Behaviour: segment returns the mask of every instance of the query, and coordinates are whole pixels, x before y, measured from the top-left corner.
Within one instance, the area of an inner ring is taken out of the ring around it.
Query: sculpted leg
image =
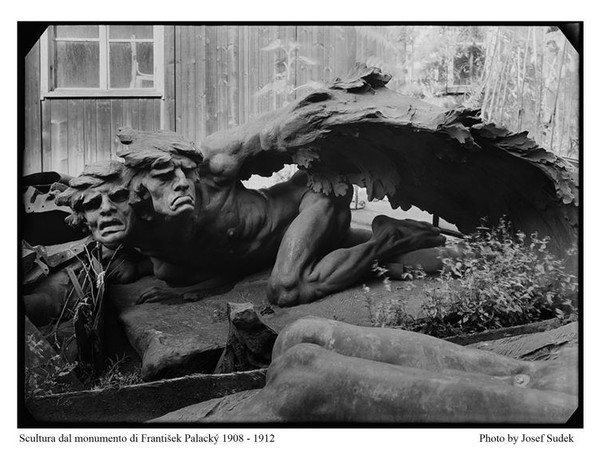
[[[515,360],[489,352],[467,348],[425,335],[398,330],[356,326],[324,319],[311,317],[299,320],[283,330],[276,341],[265,388],[240,408],[231,419],[245,421],[399,422],[565,423],[577,408],[577,364],[568,357],[549,362],[527,362]]]
[[[426,274],[431,274],[439,272],[444,268],[443,260],[447,258],[454,259],[463,256],[460,246],[445,246],[443,247],[438,247],[421,249],[398,255],[392,256],[384,261],[381,261],[388,271],[385,275],[393,279],[402,279],[403,274],[407,268],[421,268]]]
[[[411,220],[397,220],[382,216],[375,217],[372,225],[373,233],[369,240],[349,248],[339,248],[349,231],[350,211],[347,205],[319,194],[308,193],[302,201],[299,214],[289,227],[282,241],[268,287],[268,297],[271,302],[281,306],[290,306],[307,303],[350,286],[368,274],[374,260],[387,258],[391,255],[422,248],[433,247],[443,244],[445,239],[436,228],[428,224]],[[339,247],[331,252],[332,246]]]
[[[474,373],[492,376],[497,380],[527,388],[558,391],[574,395],[578,393],[577,360],[577,350],[563,350],[561,360],[528,362],[507,357],[491,352],[468,348],[426,335],[399,329],[363,327],[317,317],[307,317],[298,320],[284,329],[279,335],[273,350],[273,360],[285,353],[299,343],[312,343],[338,354],[441,373]]]
[[[321,271],[315,270],[319,259],[332,248],[340,246],[349,229],[350,217],[350,209],[340,202],[320,194],[308,192],[301,201],[298,215],[292,222],[288,228],[279,247],[274,266],[268,284],[267,296],[270,302],[282,306],[291,306],[309,302],[321,297],[332,291],[336,287],[325,285],[326,280]],[[338,289],[346,286],[342,285]]]
[[[462,256],[463,253],[459,245],[424,248],[408,252],[402,252],[396,255],[392,255],[379,261],[380,265],[384,266],[388,271],[385,275],[392,279],[401,279],[406,268],[420,268],[426,273],[430,274],[438,272],[443,269],[443,260],[447,258],[453,259]],[[342,246],[348,248],[368,241],[372,236],[372,232],[364,229],[351,229]]]
[[[577,397],[560,392],[520,388],[489,375],[470,373],[435,372],[342,355],[310,343],[301,343],[291,348],[273,362],[269,368],[266,386],[231,417],[232,421],[349,422],[401,423],[422,422],[445,423],[451,422],[514,423],[565,423],[578,407]]]

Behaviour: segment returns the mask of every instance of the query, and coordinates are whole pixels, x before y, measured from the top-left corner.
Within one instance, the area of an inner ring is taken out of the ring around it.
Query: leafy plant
[[[48,358],[44,349],[44,343],[39,338],[32,334],[26,334],[26,345],[30,352],[35,355],[34,360],[38,363],[25,365],[25,398],[55,393],[66,392],[70,390],[71,386],[67,380],[77,366],[77,363],[67,363],[60,355],[56,354]]]
[[[566,270],[565,262],[548,250],[549,238],[540,239],[534,234],[527,238],[523,233],[513,233],[508,222],[502,219],[497,226],[492,228],[481,226],[476,233],[467,236],[462,244],[463,256],[453,259],[445,259],[443,272],[434,278],[435,287],[429,286],[423,287],[427,297],[416,319],[406,313],[406,302],[401,299],[387,299],[376,303],[365,285],[364,290],[367,297],[371,319],[374,326],[398,327],[439,337],[478,332],[530,323],[552,318],[562,319],[577,314],[578,278]],[[422,270],[416,269],[405,272],[403,279],[409,283],[426,276]],[[373,270],[386,281],[385,270],[376,265]],[[566,252],[567,259],[577,251],[574,247]]]
[[[375,327],[388,327],[411,322],[412,318],[406,312],[406,302],[403,298],[397,297],[385,298],[376,300],[372,297],[369,286],[363,285],[363,292],[366,298],[371,322]],[[372,272],[378,277],[382,278],[384,289],[388,292],[392,291],[391,283],[387,274],[388,270],[380,266],[376,260],[372,267]]]
[[[293,76],[296,72],[298,65],[311,66],[317,65],[317,62],[303,55],[299,54],[300,44],[294,41],[288,42],[284,42],[280,39],[276,39],[260,50],[267,52],[278,52],[282,56],[275,62],[275,73],[273,79],[262,87],[255,95],[260,97],[270,93],[282,95],[285,97],[284,105],[293,99],[296,91],[306,87],[314,89],[322,87],[321,83],[310,81],[300,86],[296,86],[296,81]]]
[[[414,324],[413,330],[441,337],[463,333],[469,333],[530,323],[555,317],[561,318],[577,312],[578,279],[566,271],[564,262],[548,250],[549,238],[539,239],[535,233],[527,239],[523,233],[513,234],[510,225],[502,219],[497,227],[491,228],[483,226],[465,240],[463,257],[445,260],[445,269],[439,277],[440,286],[426,291],[428,299],[422,307],[422,318]],[[566,252],[572,255],[574,248]]]

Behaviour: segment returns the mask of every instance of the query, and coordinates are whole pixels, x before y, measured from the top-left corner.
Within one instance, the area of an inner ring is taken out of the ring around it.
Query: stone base
[[[134,304],[143,291],[153,286],[166,287],[164,283],[152,277],[147,277],[129,285],[112,285],[107,291],[107,296],[115,305],[129,340],[142,359],[142,376],[146,381],[181,376],[193,373],[211,373],[225,345],[228,333],[227,302],[249,302],[253,303],[263,322],[277,332],[287,325],[302,317],[311,315],[363,326],[373,326],[371,311],[376,310],[381,302],[392,302],[401,299],[406,302],[406,312],[415,315],[424,299],[423,288],[425,281],[421,280],[411,283],[392,280],[389,292],[380,278],[368,281],[368,293],[361,284],[313,303],[286,308],[269,305],[265,296],[268,272],[264,272],[240,281],[230,292],[191,302],[176,301],[165,303]]]

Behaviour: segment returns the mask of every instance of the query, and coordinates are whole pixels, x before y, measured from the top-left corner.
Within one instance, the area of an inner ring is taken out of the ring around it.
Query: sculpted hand
[[[150,303],[157,303],[169,301],[182,301],[182,294],[176,289],[153,286],[144,291],[137,300],[135,304]]]

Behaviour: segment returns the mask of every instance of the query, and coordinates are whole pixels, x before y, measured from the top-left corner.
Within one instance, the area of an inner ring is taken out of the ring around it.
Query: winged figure
[[[448,110],[393,92],[385,86],[391,77],[376,68],[358,65],[349,76],[244,125],[213,134],[197,145],[169,131],[147,132],[123,128],[117,133],[125,147],[119,154],[123,162],[100,163],[87,169],[58,200],[74,209],[72,221],[85,224],[97,240],[110,246],[121,242],[139,249],[152,260],[155,275],[173,285],[200,285],[231,276],[236,277],[271,266],[267,295],[272,303],[285,307],[310,302],[354,284],[370,272],[374,259],[383,262],[417,250],[440,247],[446,241],[438,228],[423,222],[376,216],[370,233],[350,228],[352,184],[366,187],[370,199],[388,198],[393,208],[417,206],[456,225],[462,232],[472,232],[485,216],[490,224],[505,216],[518,231],[550,236],[556,248],[564,248],[575,241],[578,222],[578,178],[568,162],[541,148],[524,133],[512,133],[502,127],[483,121],[475,109]],[[290,180],[262,190],[246,189],[241,181],[255,174],[268,176],[292,162],[300,169]]]

